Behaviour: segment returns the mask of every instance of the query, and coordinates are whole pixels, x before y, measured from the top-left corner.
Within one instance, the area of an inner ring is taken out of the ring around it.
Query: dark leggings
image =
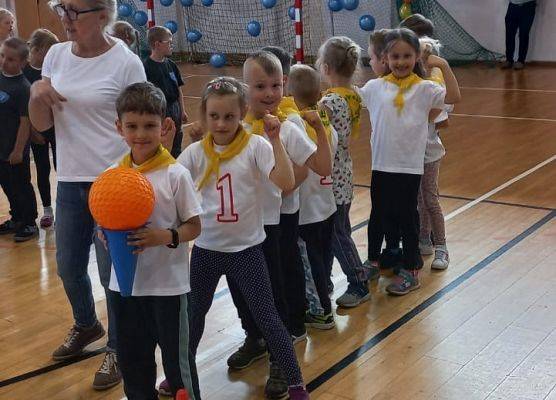
[[[189,319],[190,323],[190,350],[195,355],[204,330],[206,315],[210,308],[217,285],[221,276],[225,275],[228,281],[232,280],[240,290],[259,328],[262,332],[270,351],[285,374],[289,385],[298,385],[303,383],[300,369],[295,354],[291,338],[280,318],[274,304],[271,286],[261,245],[257,245],[234,253],[227,253],[209,250],[194,245],[191,256],[191,278],[190,307]]]
[[[31,147],[35,163],[37,174],[37,183],[43,207],[51,207],[51,198],[50,175],[51,170],[49,154],[49,147],[52,149],[54,170],[56,170],[56,144],[53,129],[40,134],[45,138],[45,144],[38,144],[32,143]]]

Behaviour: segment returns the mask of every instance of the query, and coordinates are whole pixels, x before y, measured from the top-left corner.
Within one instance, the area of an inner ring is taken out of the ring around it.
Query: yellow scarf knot
[[[327,139],[329,144],[331,142],[332,130],[331,124],[325,110],[314,107],[309,107],[302,111],[309,110],[314,110],[318,111],[321,120],[325,129]],[[317,143],[317,135],[316,130],[305,121],[305,128],[308,136],[313,142]]]
[[[160,144],[159,145],[155,154],[155,155],[143,163],[135,167],[134,167],[132,158],[130,152],[120,161],[119,166],[134,168],[141,173],[145,173],[164,168],[172,164],[176,163],[176,161],[172,155]]]
[[[362,100],[358,93],[354,90],[346,87],[335,87],[327,90],[324,94],[325,95],[332,93],[336,94],[343,98],[347,103],[350,110],[351,124],[351,135],[355,138],[359,138],[360,128],[360,117],[362,106]]]
[[[397,109],[399,115],[403,109],[405,104],[404,95],[411,87],[424,80],[414,73],[412,73],[408,76],[404,78],[396,78],[392,73],[382,78],[386,81],[394,84],[398,86],[398,92],[394,99],[394,104]]]
[[[252,113],[248,112],[245,118],[244,117],[244,122],[251,125],[251,133],[258,135],[264,135],[264,122],[263,118],[256,119]],[[282,101],[275,112],[271,114],[275,116],[281,121],[279,122],[284,122],[290,114],[299,113],[295,105],[295,101],[293,104],[295,108],[292,108],[291,103],[287,102],[287,104],[283,106],[282,103],[284,100],[283,98]]]

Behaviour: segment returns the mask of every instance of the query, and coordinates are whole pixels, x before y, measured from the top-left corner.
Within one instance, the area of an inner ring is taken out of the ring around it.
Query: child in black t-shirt
[[[56,147],[54,129],[53,127],[43,132],[38,132],[31,127],[31,148],[33,155],[37,172],[37,183],[44,210],[43,216],[40,221],[41,228],[47,228],[53,225],[54,220],[54,216],[51,204],[50,170],[49,145],[52,150],[54,170],[56,167]],[[37,29],[32,33],[28,43],[30,48],[29,62],[23,72],[30,84],[41,79],[41,70],[44,58],[50,47],[59,42],[58,38],[53,33],[46,29]]]
[[[167,103],[167,116],[172,118],[176,126],[176,132],[172,146],[171,154],[176,158],[181,152],[181,147],[183,134],[181,127],[182,123],[186,123],[188,118],[185,111],[183,95],[181,88],[184,84],[179,70],[176,64],[168,58],[172,53],[172,34],[167,28],[159,26],[153,26],[148,31],[147,38],[151,51],[151,55],[144,62],[144,64],[147,80],[161,89],[165,96]]]
[[[30,131],[30,124],[28,116],[28,105],[30,93],[30,84],[23,74],[22,70],[27,61],[29,50],[25,42],[17,38],[12,38],[5,40],[0,48],[0,101],[0,118],[2,122],[0,138],[0,184],[9,200],[11,219],[0,224],[0,234],[15,233],[14,240],[19,243],[30,239],[38,234],[38,229],[35,222],[37,215],[37,208],[35,194],[31,183],[29,149],[28,143]]]

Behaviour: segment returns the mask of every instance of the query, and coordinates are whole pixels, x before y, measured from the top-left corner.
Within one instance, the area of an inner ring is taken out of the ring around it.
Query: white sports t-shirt
[[[442,142],[440,137],[436,128],[436,124],[448,119],[448,113],[452,111],[454,107],[452,105],[444,104],[443,110],[433,122],[429,124],[429,127],[425,155],[424,164],[434,162],[441,159],[445,154],[445,149]]]
[[[145,248],[144,252],[139,254],[134,281],[132,296],[170,296],[183,294],[190,291],[188,242],[182,242],[176,249],[169,248],[165,245]],[[161,229],[176,228],[184,222],[202,213],[202,209],[196,197],[196,193],[190,173],[181,164],[175,163],[166,168],[144,173],[145,177],[151,182],[155,193],[155,204],[153,212],[149,218],[148,227]],[[109,288],[114,291],[120,291],[115,273],[112,268]]]
[[[300,185],[299,192],[300,200],[299,221],[299,225],[304,225],[323,221],[330,217],[337,209],[333,188],[333,181],[331,176],[323,177],[310,170],[307,179]],[[331,127],[332,130],[331,141],[332,139],[331,148],[334,154],[336,152],[338,143],[338,135],[334,128]]]
[[[398,92],[398,86],[383,79],[383,78],[369,80],[359,91],[364,103],[369,111],[373,131],[371,135],[372,157],[372,169],[385,172],[415,174],[423,175],[424,158],[429,126],[428,117],[431,109],[442,109],[444,105],[445,88],[438,84],[428,80],[424,80],[412,86],[404,95],[405,105],[400,114],[394,104],[394,99]]]
[[[42,69],[42,75],[50,80],[54,89],[68,100],[62,104],[62,111],[53,108],[54,125],[56,130],[57,158],[57,175],[59,181],[70,182],[93,182],[98,175],[128,152],[129,148],[116,130],[115,121],[117,117],[115,103],[122,89],[133,83],[147,81],[141,60],[121,41],[117,40],[114,46],[100,56],[89,58],[80,58],[71,52],[72,41],[53,45],[46,55]]]
[[[281,197],[281,190],[268,179],[265,179],[263,203],[264,207],[264,225],[275,225],[279,224],[280,218],[280,213],[289,214],[293,214],[299,210],[299,195],[295,192],[283,199]],[[296,124],[288,120],[281,123],[280,138],[289,157],[295,164],[302,166],[307,160],[316,150],[316,146]],[[251,125],[244,123],[245,129],[251,133]]]
[[[263,207],[262,200],[263,182],[267,182],[275,164],[272,146],[263,138],[253,134],[248,143],[241,153],[230,160],[222,161],[219,167],[219,180],[213,174],[199,192],[202,199],[203,212],[201,216],[202,232],[195,242],[195,245],[205,249],[222,252],[237,252],[261,243],[266,238],[263,225]],[[208,161],[200,141],[187,147],[178,158],[178,162],[190,170],[193,179],[197,185],[203,177]],[[218,153],[224,150],[226,146],[215,145],[215,149]]]

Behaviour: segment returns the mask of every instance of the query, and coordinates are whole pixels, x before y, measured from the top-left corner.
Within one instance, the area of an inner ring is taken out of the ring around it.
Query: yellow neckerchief
[[[445,86],[445,82],[442,71],[439,68],[435,67],[431,70],[430,76],[427,79],[431,81],[435,82],[443,86]]]
[[[264,122],[263,118],[256,119],[249,111],[244,119],[244,122],[250,125],[252,134],[260,135],[264,135]],[[278,108],[275,113],[271,114],[275,116],[282,122],[283,122],[287,119],[287,115]]]
[[[278,107],[279,110],[283,113],[287,115],[294,114],[299,114],[299,109],[293,97],[294,96],[286,96],[284,97],[283,97]]]
[[[355,138],[359,138],[360,126],[360,115],[362,107],[362,100],[358,93],[354,90],[350,88],[344,87],[335,87],[327,90],[324,94],[325,95],[332,93],[336,94],[343,98],[347,103],[349,107],[350,111],[351,123],[351,136]]]
[[[154,156],[149,159],[138,166],[134,167],[132,158],[130,153],[128,154],[120,161],[119,166],[130,167],[135,169],[141,173],[145,173],[164,168],[172,164],[176,163],[176,161],[172,155],[160,144]]]
[[[219,176],[219,168],[221,161],[229,160],[241,153],[242,151],[247,145],[250,139],[251,135],[246,132],[244,128],[240,126],[233,141],[227,146],[225,150],[220,153],[214,149],[214,143],[212,134],[210,132],[201,140],[201,145],[208,160],[208,164],[205,170],[203,177],[198,185],[197,190],[199,190],[206,184],[213,172],[218,180]]]
[[[331,143],[331,137],[332,131],[331,124],[325,110],[319,109],[316,107],[308,107],[302,111],[314,110],[318,111],[321,120],[325,129],[326,134],[328,143]],[[305,129],[309,137],[313,142],[317,143],[317,135],[316,131],[312,126],[305,122]]]
[[[405,103],[404,98],[404,94],[414,85],[422,81],[423,79],[419,77],[419,76],[412,72],[411,74],[406,77],[401,79],[397,78],[391,73],[383,78],[386,81],[394,84],[398,86],[398,92],[394,99],[394,105],[398,110],[398,114],[402,113]]]

